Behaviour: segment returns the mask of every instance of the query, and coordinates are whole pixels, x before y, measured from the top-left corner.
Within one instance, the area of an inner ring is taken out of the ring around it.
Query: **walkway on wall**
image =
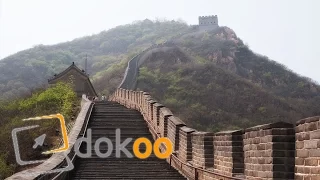
[[[70,179],[151,179],[169,179],[173,180],[182,179],[186,179],[173,168],[164,160],[159,159],[152,154],[149,158],[143,160],[136,158],[128,158],[123,154],[121,154],[121,158],[116,158],[114,150],[109,158],[99,158],[96,153],[92,149],[92,157],[88,158],[77,158],[75,165],[75,170],[71,174]],[[133,154],[132,147],[135,139],[141,137],[146,137],[153,143],[153,139],[148,129],[147,125],[140,112],[132,109],[129,109],[115,102],[97,102],[94,107],[88,126],[92,131],[92,147],[94,147],[94,142],[101,137],[107,137],[112,140],[115,145],[115,130],[120,127],[121,131],[121,143],[127,138],[133,138],[133,141],[125,147]],[[107,147],[106,143],[101,143],[100,148],[101,152],[105,153],[107,151]],[[84,143],[81,147],[82,152],[88,152]],[[145,152],[144,151],[141,147],[141,152]]]

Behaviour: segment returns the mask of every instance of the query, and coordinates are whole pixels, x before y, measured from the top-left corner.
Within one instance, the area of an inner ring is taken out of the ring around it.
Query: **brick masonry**
[[[244,163],[243,140],[243,130],[240,130],[236,131],[226,131],[220,132],[215,134],[213,144],[214,142],[214,167],[215,171],[221,174],[222,174],[230,176],[235,176],[239,174],[243,174],[244,172]]]
[[[173,115],[171,111],[167,108],[166,107],[162,107],[161,109],[160,107],[159,123],[159,129],[158,129],[160,133],[161,137],[167,137],[168,123],[168,118]]]
[[[154,138],[167,137],[171,140],[174,148],[173,158],[167,159],[168,163],[178,170],[184,175],[190,179],[208,179],[212,180],[221,179],[225,180],[238,179],[261,179],[265,180],[272,179],[277,179],[320,180],[320,117],[312,117],[298,121],[295,126],[291,124],[281,122],[256,126],[244,130],[217,132],[219,133],[199,132],[186,126],[184,122],[173,114],[170,110],[152,99],[149,93],[140,91],[136,92],[123,89],[118,89],[114,94],[112,99],[131,108],[139,110],[143,115],[146,121],[155,128]]]
[[[318,116],[304,119],[297,122],[295,129],[296,133],[296,147],[295,168],[295,179],[300,180],[310,179],[311,180],[320,180],[320,117]]]
[[[199,167],[212,168],[214,164],[213,147],[213,139],[214,133],[196,131],[192,133],[192,139],[191,143],[192,149],[192,164],[197,167]]]
[[[179,119],[180,118],[174,116],[170,116],[168,119],[168,137],[172,143],[174,151],[178,151],[179,149],[179,134],[180,128],[185,126],[185,123]]]
[[[154,104],[157,102],[152,99],[149,99],[147,102],[148,106],[147,111],[147,115],[148,121],[152,123],[152,124],[154,128],[156,124],[153,120],[153,104]]]
[[[159,126],[159,120],[160,112],[160,108],[164,107],[165,106],[159,103],[154,103],[153,106],[153,120],[157,127]]]
[[[183,161],[186,162],[191,161],[192,159],[192,146],[191,137],[191,133],[195,132],[195,130],[191,128],[184,126],[185,127],[181,127],[179,131],[179,145],[178,158]]]
[[[292,124],[281,122],[278,123],[268,124],[257,126],[250,128],[246,129],[243,137],[244,147],[244,154],[245,170],[244,172],[246,179],[255,179],[259,178],[266,179],[294,179],[294,175],[295,139],[295,134],[294,129]]]

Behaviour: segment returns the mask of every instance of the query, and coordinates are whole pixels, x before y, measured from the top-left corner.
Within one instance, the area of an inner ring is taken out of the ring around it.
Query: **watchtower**
[[[56,74],[50,79],[48,79],[49,86],[50,85],[56,84],[56,83],[61,81],[64,82],[68,82],[73,84],[73,88],[79,98],[80,96],[81,98],[82,94],[85,94],[89,96],[97,96],[97,94],[95,91],[95,90],[92,85],[88,75],[85,71],[78,68],[73,62],[67,69],[58,74]]]
[[[212,15],[210,16],[199,16],[199,29],[202,30],[212,30],[220,26],[218,24],[218,19],[217,15]]]

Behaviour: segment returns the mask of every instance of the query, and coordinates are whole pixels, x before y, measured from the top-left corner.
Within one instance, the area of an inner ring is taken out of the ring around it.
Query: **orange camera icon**
[[[52,115],[48,115],[44,116],[34,117],[26,119],[23,119],[23,121],[39,120],[48,119],[59,119],[60,123],[61,130],[62,134],[63,142],[63,146],[57,149],[50,150],[48,151],[42,152],[42,154],[48,154],[62,152],[68,150],[69,146],[68,135],[67,136],[67,131],[65,123],[65,119],[64,119],[63,115],[59,114],[54,114]]]

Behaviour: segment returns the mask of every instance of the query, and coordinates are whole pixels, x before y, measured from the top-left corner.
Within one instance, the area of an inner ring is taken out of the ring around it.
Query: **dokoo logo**
[[[158,138],[153,145],[149,139],[141,137],[134,141],[133,148],[133,152],[136,157],[141,159],[145,159],[149,157],[153,151],[156,156],[161,159],[167,158],[172,154],[173,148],[171,141],[167,138]],[[117,158],[121,158],[121,151],[129,158],[133,157],[132,153],[125,147],[134,139],[128,138],[121,142],[121,130],[116,128],[115,135],[115,147],[110,139],[106,137],[102,137],[98,138],[94,144],[94,150],[98,157],[102,158],[106,158],[110,156],[115,149],[115,154]],[[88,158],[92,156],[92,130],[88,128],[87,133],[87,137],[84,137],[77,139],[74,149],[77,155],[82,158]],[[86,142],[87,153],[80,152],[80,146],[82,142]],[[100,146],[103,142],[107,144],[107,151],[103,153],[100,150]],[[144,144],[146,148],[145,152],[141,152],[139,148],[141,144]],[[166,145],[165,152],[161,152],[160,149],[161,144]]]
[[[167,158],[172,154],[173,148],[172,142],[167,138],[159,138],[155,141],[153,146],[150,140],[144,137],[140,137],[134,141],[133,146],[133,152],[136,157],[141,159],[145,159],[149,157],[153,151],[156,156],[161,159]],[[94,144],[94,150],[98,157],[102,158],[106,158],[110,156],[114,149],[116,158],[120,158],[122,152],[129,158],[134,158],[133,154],[125,147],[131,142],[132,142],[133,138],[127,138],[121,143],[121,130],[116,128],[115,135],[115,146],[110,139],[106,137],[102,137],[98,138]],[[39,120],[50,119],[57,119],[60,121],[60,125],[63,139],[63,144],[60,148],[42,152],[42,154],[46,154],[61,153],[67,151],[69,148],[69,144],[65,122],[64,117],[60,114],[54,114],[56,115],[51,115],[36,117],[25,119],[23,121]],[[77,139],[74,145],[74,151],[76,155],[82,158],[88,158],[92,156],[92,129],[87,129],[87,137],[82,137]],[[12,130],[12,137],[16,160],[19,165],[23,165],[36,164],[44,162],[45,160],[24,161],[21,159],[18,140],[17,135],[20,132],[40,127],[38,125],[34,125],[32,126],[28,126],[16,128]],[[54,173],[73,170],[74,166],[67,154],[63,153],[68,165],[65,167],[48,171],[42,172],[40,174]],[[34,149],[38,147],[43,145],[46,134],[44,134],[35,139]],[[80,146],[82,145],[82,141],[86,143],[87,153],[80,152]],[[99,146],[103,143],[107,144],[107,151],[102,153]],[[164,152],[160,151],[161,144],[164,144],[166,148]],[[143,143],[145,146],[145,151],[143,152],[140,151],[140,147]]]
[[[67,129],[66,129],[64,116],[60,114],[55,114],[51,115],[43,116],[29,118],[27,119],[23,119],[23,121],[33,121],[49,119],[58,119],[60,123],[61,133],[62,131],[63,144],[61,148],[51,150],[43,152],[41,153],[44,154],[51,154],[56,153],[63,152],[69,149],[69,143],[67,133]],[[19,132],[20,132],[32,129],[37,128],[40,126],[38,125],[34,125],[32,126],[28,126],[16,128],[12,130],[12,136],[13,144],[16,160],[19,165],[23,165],[36,164],[44,162],[46,160],[43,160],[25,161],[21,159],[19,145],[18,139],[17,137]],[[43,172],[41,172],[42,174],[51,173],[55,173],[65,171],[69,171],[73,169],[74,167],[69,157],[64,153],[63,154],[67,162],[67,166],[65,167],[52,170]],[[35,143],[33,147],[34,149],[38,147],[43,145],[44,140],[46,136],[46,134],[44,134],[35,139]]]

